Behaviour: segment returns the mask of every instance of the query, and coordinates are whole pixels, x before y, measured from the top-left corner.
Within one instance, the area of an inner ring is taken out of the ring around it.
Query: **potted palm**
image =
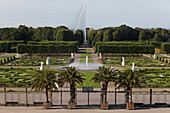
[[[72,109],[76,107],[76,83],[77,83],[82,85],[84,80],[85,80],[84,75],[81,74],[78,68],[74,67],[66,67],[66,70],[62,71],[59,76],[60,79],[59,80],[60,84],[62,84],[66,82],[69,83],[70,87],[70,99],[68,103],[68,109]]]
[[[119,79],[119,83],[120,83],[119,87],[122,87],[126,89],[126,109],[131,110],[135,109],[134,108],[134,103],[132,101],[132,89],[133,87],[137,87],[141,88],[142,84],[146,82],[144,80],[144,76],[142,76],[139,72],[131,70],[132,69],[128,69],[126,70],[120,74]]]
[[[39,92],[40,91],[44,91],[45,89],[45,96],[46,98],[44,104],[44,108],[47,109],[51,108],[51,100],[50,100],[52,95],[53,89],[53,87],[56,91],[57,90],[57,86],[55,84],[57,81],[55,72],[49,69],[45,69],[41,71],[40,70],[36,71],[33,75],[33,78],[31,84],[32,84],[31,86],[31,90],[34,90]]]
[[[102,90],[101,88],[102,92],[102,98],[101,109],[103,109],[107,110],[108,108],[107,95],[107,91],[108,83],[111,82],[115,82],[116,80],[116,74],[113,68],[112,70],[111,67],[107,67],[103,66],[104,67],[99,67],[99,68],[92,79],[90,80],[94,80],[94,82],[98,83],[102,83]]]

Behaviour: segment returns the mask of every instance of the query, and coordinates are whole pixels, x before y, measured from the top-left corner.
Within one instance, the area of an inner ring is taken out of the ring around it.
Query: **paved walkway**
[[[170,108],[159,108],[143,109],[133,110],[117,109],[106,110],[94,109],[80,109],[70,110],[64,109],[61,107],[55,107],[52,109],[46,110],[42,108],[44,107],[0,107],[0,113],[69,113],[67,112],[72,113],[170,113]]]
[[[80,59],[84,59],[86,58],[81,58],[81,54],[85,54],[80,52],[82,51],[80,50],[83,50],[90,49],[91,55],[92,58],[94,63],[99,63],[99,57],[98,56],[93,49],[93,47],[92,49],[89,45],[85,44],[86,45],[83,45],[79,48],[77,53],[75,54],[74,58],[75,58],[74,62],[80,62]],[[90,57],[89,59],[91,59]]]
[[[99,61],[99,57],[98,56],[93,49],[90,49],[92,58],[94,63],[101,63]]]
[[[170,58],[170,56],[166,54],[160,54],[160,55]]]

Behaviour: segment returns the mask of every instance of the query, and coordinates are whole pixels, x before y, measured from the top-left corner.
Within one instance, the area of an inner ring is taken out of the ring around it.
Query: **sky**
[[[86,26],[92,28],[97,29],[105,27],[115,27],[120,25],[125,24],[132,27],[151,28],[155,28],[159,27],[166,28],[170,28],[170,0],[0,0],[0,27],[17,27],[22,24],[23,25],[35,27],[42,27],[47,26],[56,27],[61,25],[65,25],[71,29],[75,28],[83,5],[86,4]]]

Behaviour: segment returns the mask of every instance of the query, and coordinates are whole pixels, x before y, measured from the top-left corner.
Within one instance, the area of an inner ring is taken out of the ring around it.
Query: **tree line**
[[[10,41],[23,40],[27,42],[28,41],[46,41],[44,40],[51,41],[80,41],[82,44],[84,37],[83,32],[81,30],[77,30],[74,32],[66,27],[64,26],[60,26],[56,28],[48,27],[37,27],[39,28],[28,27],[24,25],[21,25],[17,28],[0,28],[0,40],[3,41]]]
[[[91,30],[87,31],[87,34],[88,42],[90,45],[94,45],[93,42],[102,41],[147,41],[164,42],[170,42],[170,30],[168,30],[161,28],[153,29],[149,29],[135,28],[130,27],[125,25],[122,25],[118,27],[109,27],[96,30]]]

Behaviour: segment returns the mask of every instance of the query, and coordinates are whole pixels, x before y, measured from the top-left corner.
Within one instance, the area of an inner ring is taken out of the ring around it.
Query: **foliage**
[[[70,85],[70,101],[68,102],[73,103],[77,102],[76,101],[75,98],[76,100],[76,93],[75,95],[76,87],[76,83],[81,84],[82,86],[84,79],[85,81],[84,75],[81,74],[78,68],[74,67],[67,67],[66,70],[62,71],[59,75],[59,79],[60,77],[59,82],[61,84],[62,84],[66,82],[68,82]]]
[[[98,84],[102,83],[102,91],[104,91],[103,99],[103,103],[106,103],[108,101],[106,99],[107,95],[107,91],[108,83],[111,82],[116,82],[116,74],[113,68],[112,70],[111,67],[108,67],[108,68],[104,66],[103,67],[99,67],[99,68],[94,76],[91,80],[94,80],[95,83],[100,83]]]
[[[166,43],[162,43],[161,46],[161,51],[163,51],[169,53],[170,53],[170,43],[168,42]]]
[[[140,88],[143,82],[144,83],[145,83],[144,79],[144,75],[143,77],[139,72],[135,71],[132,70],[132,69],[128,69],[123,72],[118,76],[118,82],[117,80],[118,85],[120,83],[119,87],[123,87],[124,88],[128,91],[129,91],[129,96],[128,100],[129,98],[128,102],[132,103],[132,88],[134,87],[138,87]]]
[[[41,91],[45,90],[46,94],[46,102],[49,103],[50,101],[49,102],[48,92],[52,93],[53,92],[53,88],[57,89],[56,85],[54,84],[57,83],[56,75],[54,71],[47,69],[43,69],[45,70],[39,71],[39,70],[33,74],[33,78],[31,84],[31,90],[35,89],[33,90],[37,91]]]
[[[73,53],[77,51],[77,47],[76,46],[71,44],[65,45],[40,45],[26,44],[28,45],[24,44],[19,44],[17,47],[17,53]]]
[[[114,46],[108,45],[100,45],[102,46],[98,46],[97,52],[100,53],[120,53],[135,54],[153,54],[155,53],[154,48],[153,46],[141,45],[115,45],[117,46],[113,45]]]

